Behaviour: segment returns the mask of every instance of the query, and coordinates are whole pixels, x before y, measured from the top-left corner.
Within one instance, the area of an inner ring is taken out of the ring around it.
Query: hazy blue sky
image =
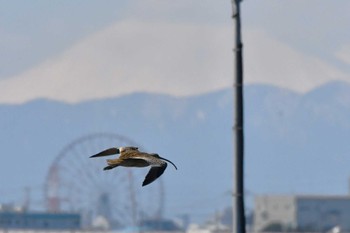
[[[233,22],[231,18],[231,2],[227,0],[214,1],[206,0],[180,1],[156,0],[102,1],[77,0],[47,1],[43,0],[33,1],[17,0],[13,1],[0,1],[0,92],[0,103],[19,103],[42,97],[71,102],[78,102],[83,100],[116,96],[137,91],[165,93],[179,96],[197,94],[232,86],[232,57]],[[329,1],[325,0],[295,0],[291,1],[269,0],[245,0],[242,4],[242,12],[246,83],[268,83],[304,92],[331,80],[350,80],[350,17],[348,13],[350,2],[346,0]]]

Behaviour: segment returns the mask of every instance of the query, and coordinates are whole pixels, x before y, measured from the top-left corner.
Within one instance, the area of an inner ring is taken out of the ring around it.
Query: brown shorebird
[[[105,156],[116,154],[120,154],[119,158],[113,159],[107,159],[107,166],[102,170],[109,170],[119,166],[130,167],[143,167],[152,166],[145,178],[142,185],[143,186],[150,184],[163,174],[167,166],[166,161],[170,163],[177,169],[176,165],[169,160],[161,157],[157,154],[151,154],[139,151],[137,147],[121,147],[117,148],[111,148],[103,151],[94,155],[90,156],[90,158]]]

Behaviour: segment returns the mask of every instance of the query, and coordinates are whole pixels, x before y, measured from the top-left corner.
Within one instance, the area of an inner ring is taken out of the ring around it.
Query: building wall
[[[295,196],[290,196],[283,195],[279,196],[258,196],[255,198],[254,221],[254,228],[253,226],[254,231],[260,231],[272,224],[281,224],[285,228],[293,228],[296,224],[296,213]]]
[[[81,229],[80,219],[80,214],[52,213],[39,213],[17,212],[0,212],[0,229],[57,229],[61,230],[66,229]]]
[[[335,226],[340,226],[343,231],[350,231],[350,197],[346,196],[318,196],[307,196],[303,197],[298,197],[297,202],[297,215],[298,229],[305,231],[316,231],[323,232],[328,230]]]
[[[255,199],[254,219],[253,230],[257,232],[264,230],[268,226],[274,224],[278,224],[282,226],[282,230],[294,230],[308,232],[325,232],[336,226],[339,226],[343,232],[350,232],[350,196],[291,196],[257,196]]]

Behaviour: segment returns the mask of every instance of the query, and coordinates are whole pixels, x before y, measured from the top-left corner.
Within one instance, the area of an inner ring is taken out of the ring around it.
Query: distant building
[[[273,196],[267,195],[265,196],[258,196],[255,198],[254,219],[254,226],[253,228],[255,232],[264,231],[293,231],[324,232],[329,230],[336,226],[341,228],[344,231],[350,232],[350,196],[319,196],[297,195]]]
[[[34,212],[30,212],[19,209],[0,208],[0,229],[21,229],[44,230],[77,230],[81,228],[80,214],[70,213],[56,213]]]

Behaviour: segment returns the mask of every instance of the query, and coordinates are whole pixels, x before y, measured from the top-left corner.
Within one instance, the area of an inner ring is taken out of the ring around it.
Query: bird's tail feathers
[[[107,166],[102,170],[109,170],[119,166],[118,162],[117,164],[115,160],[116,159],[108,159],[106,160],[108,165],[109,166]]]
[[[112,159],[108,159],[106,160],[108,165],[112,166],[116,166],[115,162],[113,161],[116,161]]]
[[[110,170],[118,166],[116,165],[108,165],[110,166],[106,166],[103,170]]]

